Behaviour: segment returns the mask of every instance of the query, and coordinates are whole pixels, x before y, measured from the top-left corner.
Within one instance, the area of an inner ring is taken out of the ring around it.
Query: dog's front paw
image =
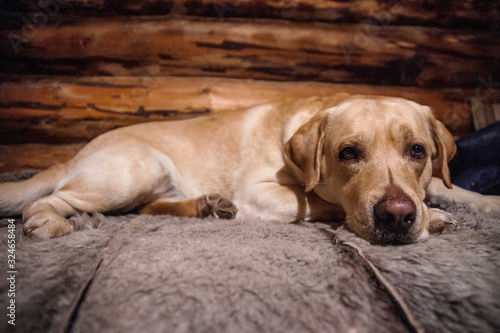
[[[54,213],[48,212],[41,212],[32,216],[24,223],[23,230],[26,235],[37,238],[44,239],[60,237],[69,234],[73,231],[73,227],[68,220]]]
[[[431,208],[430,210],[429,208],[430,220],[428,229],[429,233],[439,233],[451,231],[455,228],[457,224],[455,220],[452,215],[439,209]]]
[[[237,211],[236,206],[229,200],[223,197],[218,194],[211,194],[200,198],[198,204],[198,208],[199,216],[202,217],[215,216],[213,217],[224,219],[231,219],[235,218]]]

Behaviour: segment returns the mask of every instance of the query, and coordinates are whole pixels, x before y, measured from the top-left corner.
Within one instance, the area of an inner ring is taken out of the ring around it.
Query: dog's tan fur
[[[435,119],[429,108],[398,98],[339,95],[326,98],[314,98],[280,101],[237,111],[226,112],[184,121],[148,123],[123,128],[101,135],[86,146],[68,163],[56,166],[24,182],[0,184],[0,216],[23,213],[25,233],[44,238],[61,236],[72,232],[71,226],[65,217],[76,212],[99,212],[140,210],[143,214],[164,214],[199,217],[214,216],[231,219],[235,216],[255,217],[284,222],[303,220],[331,220],[346,219],[348,227],[358,235],[373,242],[408,243],[427,239],[428,230],[440,229],[444,223],[454,223],[452,217],[440,210],[428,209],[424,202],[426,192],[429,200],[445,197],[457,201],[466,201],[473,206],[485,210],[499,209],[499,198],[482,196],[457,188],[450,191],[432,177],[433,171],[448,188],[452,187],[447,164],[455,152],[453,138],[443,125]],[[407,232],[383,236],[375,226],[374,210],[381,199],[388,196],[415,203],[415,222]],[[354,162],[339,159],[339,151],[346,146],[356,147],[362,156]],[[428,155],[422,159],[411,159],[410,148],[417,144],[426,148]]]

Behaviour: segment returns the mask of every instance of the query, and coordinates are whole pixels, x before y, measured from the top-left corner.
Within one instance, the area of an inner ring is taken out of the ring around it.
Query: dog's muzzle
[[[385,195],[375,204],[373,214],[374,218],[375,236],[375,243],[394,244],[404,244],[413,242],[413,233],[411,232],[416,220],[417,214],[417,209],[413,200],[408,196],[398,187],[393,186],[387,189]]]

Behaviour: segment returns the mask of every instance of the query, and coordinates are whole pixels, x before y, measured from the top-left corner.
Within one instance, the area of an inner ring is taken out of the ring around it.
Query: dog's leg
[[[439,204],[440,202],[451,203],[464,203],[474,209],[484,212],[500,211],[500,196],[482,195],[481,194],[466,190],[454,185],[452,189],[449,189],[444,186],[441,179],[433,177],[429,186],[426,191],[426,199],[431,204]]]
[[[70,224],[64,217],[80,212],[103,212],[116,211],[125,212],[140,206],[170,191],[176,191],[171,175],[175,171],[167,157],[132,141],[128,144],[106,147],[73,162],[51,195],[41,198],[26,206],[23,211],[24,230],[27,235],[43,238],[57,237],[71,233],[72,229]]]
[[[258,185],[243,187],[246,191],[234,200],[240,210],[239,216],[260,218],[280,222],[311,221],[323,221],[337,222],[345,220],[345,213],[341,206],[326,202],[320,198],[313,192],[306,193],[303,186],[288,186],[270,182],[268,183],[259,183]]]
[[[218,218],[228,219],[232,219],[236,216],[237,210],[236,206],[229,200],[224,198],[217,194],[212,194],[210,195],[202,196],[197,198],[174,202],[170,201],[159,201],[148,204],[140,210],[140,214],[157,215],[165,215],[180,216],[204,218],[211,216]]]

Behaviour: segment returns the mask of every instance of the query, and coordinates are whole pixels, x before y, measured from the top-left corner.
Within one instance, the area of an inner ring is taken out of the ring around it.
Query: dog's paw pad
[[[235,218],[237,211],[236,206],[229,200],[223,197],[218,194],[211,194],[201,198],[199,206],[199,210],[201,217],[205,217],[212,216],[217,218],[226,219],[231,219]]]

